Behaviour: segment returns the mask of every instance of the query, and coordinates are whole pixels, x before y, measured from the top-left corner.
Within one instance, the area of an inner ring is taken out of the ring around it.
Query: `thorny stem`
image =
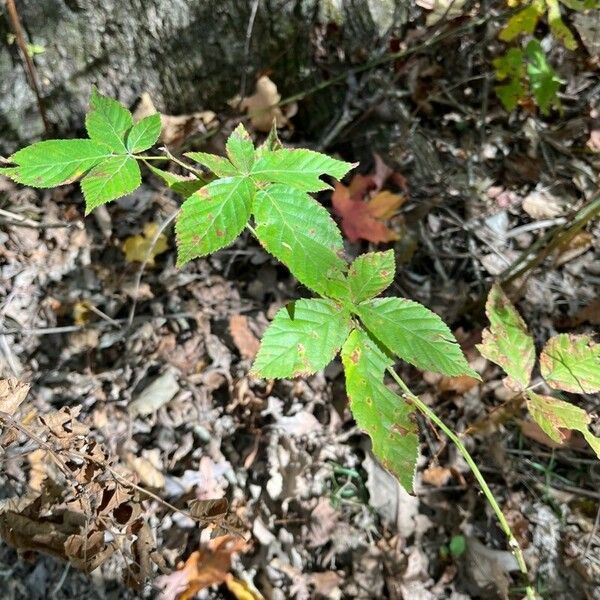
[[[529,575],[522,551],[502,510],[473,458],[458,436],[420,399],[414,395],[392,367],[387,367],[388,372],[403,391],[406,398],[412,402],[414,406],[442,431],[454,444],[469,466],[480,486],[488,502],[495,514],[508,542],[509,547],[517,562],[520,571],[527,581]],[[531,586],[526,585],[527,599],[535,600],[536,596]]]

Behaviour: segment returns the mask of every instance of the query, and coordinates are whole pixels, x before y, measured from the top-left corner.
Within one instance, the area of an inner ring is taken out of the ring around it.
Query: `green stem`
[[[204,176],[199,170],[195,169],[189,165],[180,160],[170,153],[169,149],[163,148],[164,153],[165,152],[166,156],[155,156],[137,155],[133,155],[133,157],[144,162],[151,161],[171,161],[177,164],[194,175],[199,179],[204,180]]]
[[[421,399],[414,395],[392,367],[388,367],[388,372],[404,392],[404,396],[410,400],[416,408],[440,429],[454,444],[469,466],[480,486],[489,504],[493,510],[507,539],[509,547],[516,560],[520,570],[526,580],[528,580],[528,571],[521,548],[518,543],[502,510],[477,465],[469,452],[460,439]],[[526,590],[528,599],[535,600],[536,596],[531,586],[527,585]]]

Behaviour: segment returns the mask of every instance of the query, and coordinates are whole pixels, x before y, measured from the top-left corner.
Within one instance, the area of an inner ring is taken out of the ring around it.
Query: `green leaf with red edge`
[[[261,345],[252,369],[254,373],[266,378],[283,378],[310,375],[323,368],[334,358],[350,332],[350,313],[332,301],[323,299],[299,299],[280,309],[261,340]]]
[[[348,283],[351,301],[357,304],[374,297],[386,289],[392,283],[395,273],[395,259],[393,250],[389,250],[384,252],[372,252],[364,254],[356,258],[349,269],[348,276]]]
[[[570,403],[548,396],[539,395],[529,389],[527,393],[527,404],[529,413],[544,432],[554,441],[562,444],[565,440],[562,430],[575,430],[580,432],[600,459],[600,438],[596,437],[589,429],[591,418],[584,410]]]
[[[370,333],[398,357],[421,369],[441,373],[450,376],[467,375],[479,379],[479,375],[470,368],[460,347],[450,330],[440,317],[419,303],[401,298],[389,297],[370,300],[363,302],[356,307],[356,312]]]
[[[178,252],[177,265],[181,266],[192,259],[206,255],[231,244],[245,227],[250,216],[254,189],[252,181],[245,177],[231,177],[213,181],[188,198],[183,204],[176,225],[176,232]]]
[[[377,344],[367,333],[354,329],[343,346],[341,354],[346,378],[346,387],[352,413],[359,427],[365,431],[372,439],[374,453],[384,466],[396,476],[407,491],[412,492],[419,450],[418,429],[414,407],[387,387],[384,382],[386,368],[393,365],[393,360],[382,351]]]
[[[549,339],[541,353],[540,358],[541,375],[553,388],[575,393],[595,393],[600,391],[600,345],[595,343],[589,335],[560,334]]]
[[[482,343],[476,346],[484,357],[498,365],[509,375],[509,387],[515,387],[512,382],[516,382],[520,388],[524,389],[529,385],[531,374],[535,361],[535,348],[533,338],[528,334],[527,326],[498,283],[493,285],[489,293],[486,305],[486,312],[491,326],[482,332]]]

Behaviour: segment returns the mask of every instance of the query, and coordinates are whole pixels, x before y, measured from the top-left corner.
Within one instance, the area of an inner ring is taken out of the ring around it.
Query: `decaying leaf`
[[[125,253],[125,258],[127,262],[143,262],[147,260],[147,265],[153,266],[155,257],[169,249],[167,237],[164,233],[159,233],[160,225],[156,223],[145,223],[142,234],[134,235],[127,238],[123,243],[123,250]],[[155,237],[157,241],[153,244]]]
[[[179,385],[175,374],[172,369],[167,369],[156,379],[141,391],[134,399],[128,407],[128,411],[131,417],[134,418],[139,415],[146,416],[156,411],[173,398],[179,389]]]
[[[205,548],[194,552],[180,566],[178,570],[168,575],[157,578],[155,583],[161,590],[161,600],[191,600],[198,592],[211,586],[225,582],[228,578],[233,554],[246,551],[248,547],[244,539],[229,535],[225,535],[210,540]]]
[[[534,341],[527,331],[527,326],[500,286],[496,283],[490,291],[486,305],[486,313],[490,322],[490,327],[485,329],[482,335],[482,343],[476,346],[484,357],[500,366],[509,376],[508,386],[514,388],[513,381],[522,389],[528,386],[535,361],[535,352]]]
[[[595,343],[589,335],[579,335],[561,334],[551,338],[546,344],[540,356],[540,366],[542,375],[549,385],[557,389],[575,393],[594,393],[600,391],[600,345]]]
[[[586,231],[581,231],[565,243],[562,244],[557,248],[555,260],[555,266],[560,266],[574,259],[588,251],[593,246],[594,238],[592,234]]]
[[[600,459],[600,439],[593,434],[588,427],[591,420],[590,416],[582,409],[570,403],[548,396],[539,395],[530,390],[527,394],[528,398],[527,402],[529,413],[545,433],[555,442],[561,444],[569,439],[563,430],[575,430],[580,432]]]
[[[239,314],[230,316],[229,325],[229,329],[234,342],[242,357],[246,359],[253,359],[256,355],[260,346],[260,342],[250,328],[247,317],[243,315]]]
[[[341,227],[346,237],[353,242],[363,239],[375,243],[384,243],[399,239],[398,233],[390,229],[384,222],[393,217],[406,200],[406,196],[381,189],[385,182],[390,178],[405,190],[406,183],[400,174],[396,173],[384,164],[379,157],[376,157],[376,171],[372,174],[367,176],[358,174],[353,177],[348,187],[336,181],[332,202],[334,210],[341,218]]]
[[[29,390],[30,385],[13,378],[7,379],[0,379],[0,411],[13,416],[25,399]]]
[[[239,106],[240,110],[247,112],[252,126],[255,130],[263,132],[269,132],[274,124],[277,128],[281,128],[289,124],[289,119],[295,115],[297,111],[297,103],[292,103],[280,108],[277,104],[282,100],[276,85],[268,76],[264,75],[257,80],[255,88],[255,93],[240,100],[239,96],[231,100],[230,104],[235,107]]]

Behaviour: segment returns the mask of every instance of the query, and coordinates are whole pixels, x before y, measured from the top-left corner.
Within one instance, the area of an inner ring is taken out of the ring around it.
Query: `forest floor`
[[[523,597],[514,560],[494,517],[460,454],[430,424],[421,420],[421,452],[415,494],[409,496],[372,456],[367,437],[357,429],[348,410],[342,368],[337,360],[323,372],[303,380],[267,382],[248,375],[260,336],[278,308],[306,292],[247,235],[216,255],[176,268],[172,225],[166,228],[160,251],[142,272],[139,265],[157,228],[174,214],[180,201],[149,174],[140,190],[83,218],[83,203],[77,185],[39,193],[0,179],[0,373],[30,382],[29,406],[63,432],[64,445],[99,453],[109,470],[89,477],[98,496],[80,505],[86,528],[110,521],[98,548],[112,535],[118,548],[89,577],[60,559],[66,532],[64,521],[27,522],[36,539],[20,555],[4,542],[0,547],[0,598],[102,599],[158,596],[175,600],[183,576],[200,579],[208,567],[232,573],[223,584],[201,592],[204,598],[329,598],[416,600]],[[281,131],[285,143],[322,149],[360,164],[356,172],[382,174],[384,162],[395,173],[383,187],[401,199],[385,225],[397,239],[388,243],[347,242],[350,257],[369,249],[394,248],[399,266],[391,292],[426,304],[452,326],[470,362],[484,379],[447,378],[402,367],[406,382],[465,440],[506,514],[525,553],[536,589],[545,598],[600,598],[600,464],[575,433],[560,447],[547,438],[503,385],[500,371],[475,350],[486,322],[482,304],[494,279],[506,280],[535,255],[542,260],[513,281],[512,295],[539,348],[555,332],[590,332],[599,324],[600,226],[588,223],[572,240],[545,256],[543,250],[597,194],[600,141],[599,68],[585,48],[568,55],[558,47],[551,54],[564,81],[561,111],[542,119],[530,105],[508,114],[495,98],[488,49],[495,31],[479,30],[451,37],[406,58],[364,72],[341,83],[345,100],[320,139],[304,134],[301,117],[306,97]],[[2,499],[22,495],[45,478],[62,479],[46,450],[20,434],[19,452],[4,454],[0,478]],[[190,500],[228,499],[228,516],[214,519],[213,532],[229,535],[221,554],[184,510]],[[210,138],[201,149],[220,152],[227,133],[242,118],[258,141],[265,135],[233,110],[215,114]],[[101,482],[109,481],[131,513],[120,521],[113,500],[102,497]],[[153,581],[137,592],[123,584],[145,570],[150,565]],[[144,522],[145,547],[127,544],[140,513]],[[131,489],[125,495],[115,473],[153,492],[151,499]],[[591,396],[578,397],[578,404],[593,413],[600,403]],[[213,565],[192,554],[202,544]],[[424,34],[424,27],[414,26],[413,40]],[[331,192],[318,197],[330,209]],[[34,551],[54,548],[55,558]],[[79,555],[79,566],[95,557]]]

